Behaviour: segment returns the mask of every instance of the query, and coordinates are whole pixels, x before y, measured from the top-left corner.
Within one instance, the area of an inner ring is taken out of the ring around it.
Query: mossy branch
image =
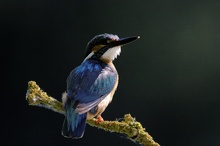
[[[141,145],[146,146],[159,146],[159,144],[154,141],[152,137],[148,134],[142,126],[141,123],[137,122],[134,118],[132,118],[130,114],[126,114],[125,116],[124,114],[124,119],[121,121],[106,121],[98,122],[95,118],[91,120],[87,120],[87,124],[91,126],[95,127],[111,132],[113,132],[126,135],[127,138]],[[62,107],[62,103],[58,101],[52,97],[48,96],[46,92],[42,91],[38,85],[33,81],[29,81],[28,83],[28,87],[26,97],[26,99],[29,103],[29,105],[42,107],[47,108],[51,110],[65,115],[65,112]]]

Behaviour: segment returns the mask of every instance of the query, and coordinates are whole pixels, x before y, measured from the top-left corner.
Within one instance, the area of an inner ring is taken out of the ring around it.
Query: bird
[[[86,126],[86,121],[93,118],[97,118],[98,123],[104,120],[101,115],[105,110],[109,103],[111,103],[114,94],[117,88],[118,84],[119,76],[113,62],[121,52],[121,46],[122,46],[140,38],[139,36],[135,36],[120,38],[116,35],[106,33],[97,35],[88,42],[85,53],[84,59],[81,64],[71,71],[67,79],[67,90],[63,93],[62,98],[63,109],[65,110],[65,117],[62,128],[62,135],[67,138],[79,139],[83,137]]]

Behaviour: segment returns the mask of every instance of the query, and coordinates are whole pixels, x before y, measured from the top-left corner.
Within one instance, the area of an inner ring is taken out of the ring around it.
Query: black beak
[[[140,36],[134,36],[130,37],[120,38],[119,40],[109,43],[108,47],[109,45],[109,47],[122,46],[127,44],[140,38]]]

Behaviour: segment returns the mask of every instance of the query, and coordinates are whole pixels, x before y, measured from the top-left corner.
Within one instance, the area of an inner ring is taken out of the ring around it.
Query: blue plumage
[[[62,133],[65,137],[76,138],[82,138],[86,125],[86,119],[90,119],[96,117],[103,120],[101,117],[101,115],[112,100],[114,94],[118,85],[118,74],[112,62],[121,52],[121,46],[129,43],[139,38],[139,36],[128,37],[124,38],[120,38],[116,35],[110,34],[104,34],[96,35],[87,45],[86,50],[84,61],[77,67],[72,71],[67,79],[67,93],[63,94],[63,103],[66,113],[66,117],[63,124]]]
[[[84,130],[86,126],[86,113],[82,114],[81,115],[76,112],[69,104],[67,107],[66,105],[66,117],[63,124],[63,128],[62,133],[65,137],[80,138],[83,136]]]
[[[67,137],[78,138],[82,137],[85,128],[86,122],[86,112],[96,107],[112,90],[115,85],[117,78],[117,71],[113,68],[107,64],[99,60],[93,60],[89,59],[84,61],[81,65],[74,69],[70,74],[67,80],[67,98],[66,102],[64,106],[66,110],[66,118],[63,125],[63,135]]]
[[[69,98],[73,98],[74,96],[74,100],[78,100],[83,103],[87,103],[95,100],[101,96],[101,95],[105,95],[109,93],[113,88],[116,81],[117,75],[117,74],[116,70],[114,70],[107,64],[101,61],[95,60],[86,60],[79,66],[72,71],[69,76],[67,80],[67,95]]]

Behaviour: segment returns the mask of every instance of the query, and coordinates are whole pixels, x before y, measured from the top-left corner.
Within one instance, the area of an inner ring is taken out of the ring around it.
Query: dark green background
[[[220,1],[209,0],[205,1],[185,0],[160,0],[116,1],[110,0],[106,1],[98,0],[91,1],[59,0],[4,0],[0,2],[1,34],[1,49],[3,53],[1,59],[1,72],[5,73],[2,77],[3,88],[1,97],[2,115],[2,130],[3,134],[1,139],[6,140],[7,145],[37,145],[58,146],[63,145],[67,146],[116,145],[123,145],[132,146],[133,144],[112,134],[87,126],[84,138],[77,140],[66,139],[61,134],[61,129],[64,116],[42,108],[29,106],[25,98],[28,80],[35,80],[43,90],[47,91],[50,95],[60,100],[62,94],[66,88],[66,79],[70,71],[82,62],[86,44],[95,35],[106,32],[116,34],[122,37],[140,35],[141,39],[122,48],[121,56],[114,62],[120,75],[119,86],[113,101],[104,113],[103,118],[107,120],[112,120],[122,117],[125,113],[130,113],[142,124],[155,140],[163,146],[207,146],[220,144],[220,13]]]

